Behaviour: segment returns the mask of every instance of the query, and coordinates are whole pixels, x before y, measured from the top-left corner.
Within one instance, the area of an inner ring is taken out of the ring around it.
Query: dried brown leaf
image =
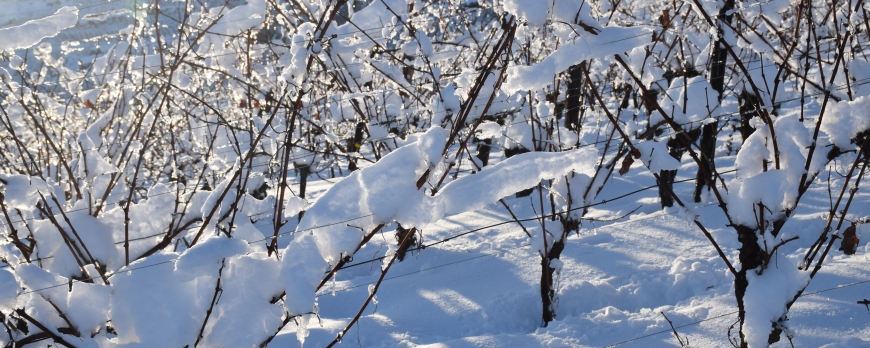
[[[626,174],[629,170],[635,159],[631,156],[626,156],[623,160],[619,172],[620,176]]]
[[[668,28],[670,25],[671,19],[670,21],[669,11],[668,9],[664,9],[662,13],[660,20],[661,23],[664,28]]]
[[[849,227],[844,231],[840,248],[839,250],[843,251],[845,255],[855,255],[859,241],[856,235],[856,228],[855,224],[851,224],[853,225]]]

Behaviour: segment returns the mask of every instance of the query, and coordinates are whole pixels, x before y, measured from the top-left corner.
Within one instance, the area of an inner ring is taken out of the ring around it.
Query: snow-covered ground
[[[639,209],[628,217],[610,221],[584,221],[580,234],[571,236],[561,259],[564,263],[559,280],[558,319],[542,329],[540,297],[540,255],[529,247],[529,240],[501,204],[492,204],[481,210],[447,218],[423,232],[425,245],[467,232],[476,231],[422,250],[394,265],[377,292],[377,305],[367,307],[357,327],[348,332],[340,346],[385,347],[592,347],[615,346],[635,347],[680,346],[664,316],[671,320],[680,336],[694,347],[728,347],[728,328],[737,321],[732,281],[729,272],[698,228],[682,217],[678,209],[660,210],[654,180],[645,168],[636,168],[623,177],[614,177],[599,197],[609,203],[597,206],[587,215],[606,220]],[[845,256],[833,249],[831,258],[789,314],[795,347],[870,347],[870,311],[858,302],[870,296],[870,245],[862,243],[856,255]],[[317,298],[322,321],[309,323],[310,336],[305,340],[305,346],[317,347],[329,344],[359,309],[379,275],[380,261],[366,263],[359,258],[380,256],[397,241],[391,230],[374,239],[356,255],[357,266],[339,272],[336,280],[326,285]],[[797,262],[825,224],[818,214],[828,206],[826,181],[819,181],[784,230],[801,236],[797,242],[804,246],[776,256]],[[723,248],[734,249],[740,247],[732,229],[725,226],[721,211],[708,202],[694,205],[704,217],[704,223]],[[689,196],[694,188],[694,165],[685,160],[674,188],[678,194]],[[530,197],[505,199],[519,219],[537,216],[529,204]],[[297,344],[296,327],[291,324],[273,341],[280,346]],[[853,212],[870,210],[870,193],[857,196]],[[540,222],[523,222],[529,231],[540,230]],[[785,337],[773,347],[790,347]],[[323,190],[329,183],[317,182],[310,184]],[[650,188],[621,198],[625,194],[646,188]],[[734,159],[724,156],[719,164]]]

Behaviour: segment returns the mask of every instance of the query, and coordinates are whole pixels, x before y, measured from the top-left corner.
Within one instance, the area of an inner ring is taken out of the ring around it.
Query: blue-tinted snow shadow
[[[341,346],[392,347],[404,342],[427,344],[460,339],[464,337],[508,333],[530,333],[538,327],[541,315],[540,300],[536,293],[537,287],[522,280],[513,272],[514,264],[488,254],[457,252],[431,248],[423,251],[419,257],[407,257],[404,262],[394,264],[377,293],[377,305],[370,303],[358,324],[361,334],[357,337],[357,328],[351,329]],[[373,268],[365,267],[366,276],[359,274],[347,283],[328,284],[318,300],[321,317],[347,321],[355,315],[368,295],[368,284],[377,281],[380,263],[376,263]],[[315,319],[310,325],[311,333],[304,343],[308,346],[326,346],[345,324],[320,329]],[[288,332],[275,339],[276,346],[295,345],[296,337]],[[336,286],[334,297],[331,287]]]

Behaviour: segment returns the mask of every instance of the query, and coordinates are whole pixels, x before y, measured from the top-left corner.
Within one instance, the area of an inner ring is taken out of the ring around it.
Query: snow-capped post
[[[581,125],[582,98],[584,88],[585,76],[579,64],[569,68],[568,72],[569,80],[567,84],[565,117],[564,124],[565,128],[577,132],[579,132]]]
[[[356,125],[354,129],[353,137],[348,139],[347,141],[348,157],[347,155],[348,163],[348,170],[352,172],[358,169],[358,167],[356,163],[356,159],[351,154],[358,154],[361,147],[364,135],[364,131],[366,126],[365,122],[359,121]]]
[[[662,180],[657,182],[659,189],[659,193],[662,208],[673,207],[673,199],[670,193],[673,189],[674,180],[676,179],[677,169],[664,169],[659,172],[659,174]],[[679,141],[677,137],[672,137],[666,142],[668,153],[671,157],[680,162],[688,148],[683,141]],[[700,129],[696,128],[688,131],[687,133],[692,142],[697,139],[700,133]]]
[[[396,241],[399,248],[396,252],[399,262],[403,261],[409,248],[412,246],[418,246],[418,242],[416,237],[414,234],[417,230],[414,228],[408,229],[401,226],[401,224],[397,224],[396,235]],[[412,234],[409,238],[408,234]]]
[[[539,250],[540,254],[541,262],[540,293],[542,304],[542,327],[547,327],[549,323],[556,318],[556,312],[557,301],[555,301],[555,284],[553,277],[555,269],[551,266],[552,262],[553,256],[558,257],[561,252],[561,248],[553,253],[553,248],[557,247],[555,240],[552,247],[548,245],[547,236],[549,232],[546,227],[546,217],[543,199],[543,188],[540,181],[537,186],[541,213],[540,220],[542,243],[542,250]],[[553,217],[555,219],[555,212]]]
[[[719,11],[717,20],[718,20],[716,32],[717,36],[711,55],[710,72],[709,82],[712,89],[718,92],[717,99],[720,104],[724,97],[726,76],[725,75],[728,54],[725,48],[726,44],[722,27],[723,23],[730,25],[733,16],[734,0],[725,0]],[[700,165],[710,168],[714,157],[718,130],[718,119],[711,122],[707,123],[702,126],[699,144],[700,148],[701,161]],[[696,203],[701,202],[701,195],[702,191],[705,186],[709,187],[714,182],[706,180],[713,179],[702,176],[702,171],[698,170],[696,177],[696,184],[693,199]],[[712,110],[717,108],[713,105],[707,107]],[[747,116],[741,115],[741,121]]]
[[[530,150],[517,143],[517,147],[513,148],[505,148],[504,153],[506,158],[510,158],[516,155],[520,154],[529,153]],[[515,197],[519,198],[526,197],[530,196],[534,189],[535,188],[525,188],[515,193]]]
[[[477,149],[475,153],[476,157],[480,162],[480,166],[484,167],[488,165],[491,149],[492,140],[490,137],[486,139],[475,139],[477,142]]]
[[[298,173],[300,181],[300,187],[298,197],[305,200],[308,177],[310,174],[310,163],[296,163],[296,170]],[[304,214],[304,211],[300,211],[298,215],[298,220],[301,220]]]

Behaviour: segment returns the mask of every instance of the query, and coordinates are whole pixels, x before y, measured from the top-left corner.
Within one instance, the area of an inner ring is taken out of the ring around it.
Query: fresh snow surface
[[[679,208],[660,210],[656,189],[650,189],[595,207],[586,216],[607,220],[641,207],[629,217],[609,222],[584,222],[579,235],[571,235],[561,259],[557,320],[541,328],[540,282],[540,257],[502,204],[489,204],[481,209],[447,217],[423,230],[424,245],[486,226],[502,223],[410,254],[404,261],[394,264],[377,293],[377,304],[368,306],[357,325],[346,334],[339,347],[629,347],[680,347],[662,311],[672,322],[683,340],[688,336],[691,347],[729,347],[727,328],[737,320],[732,277],[704,236]],[[870,347],[870,312],[855,302],[868,297],[870,286],[869,246],[862,243],[853,257],[835,253],[790,311],[788,324],[795,338],[795,347]],[[363,263],[363,258],[382,256],[396,241],[390,225],[358,252],[353,264],[362,263],[342,271],[317,294],[321,320],[307,319],[306,348],[328,345],[359,309],[379,275],[381,261]],[[777,255],[766,272],[774,286],[750,288],[747,299],[763,309],[748,319],[768,323],[784,304],[764,301],[783,297],[766,292],[788,293],[807,276],[794,268],[825,222],[807,209],[797,211],[784,230],[789,235],[799,235],[801,246]],[[735,250],[740,245],[718,208],[708,202],[693,205],[693,209],[704,217],[704,223],[723,248]],[[632,171],[608,184],[597,201],[612,199],[655,183],[649,171],[635,163]],[[519,219],[538,216],[537,193],[531,199],[510,197],[505,200]],[[807,207],[828,206],[826,186],[816,183],[802,202]],[[298,346],[297,326],[291,323],[272,343],[276,346]],[[693,178],[695,166],[684,158],[677,180]],[[691,196],[693,181],[674,184],[677,194]],[[868,194],[859,194],[857,212],[869,209]],[[540,235],[540,220],[522,223],[533,234]],[[726,170],[736,157],[722,157],[719,164]],[[772,347],[790,347],[785,337]],[[868,235],[870,228],[860,227],[859,234]],[[319,182],[320,192],[331,184]],[[736,252],[727,256],[736,261]]]
[[[62,31],[75,25],[78,20],[78,8],[71,6],[67,6],[59,9],[52,15],[43,18],[31,20],[17,26],[7,27],[0,29],[0,51],[7,51],[28,48],[38,43],[43,39],[53,37]]]
[[[646,43],[651,32],[650,28],[644,27],[623,28],[619,27],[606,27],[596,36],[585,32],[580,36],[573,38],[540,62],[530,66],[513,66],[507,69],[507,81],[501,88],[508,93],[513,93],[518,91],[539,89],[552,82],[552,76],[567,69],[580,61],[600,58],[631,50]]]

